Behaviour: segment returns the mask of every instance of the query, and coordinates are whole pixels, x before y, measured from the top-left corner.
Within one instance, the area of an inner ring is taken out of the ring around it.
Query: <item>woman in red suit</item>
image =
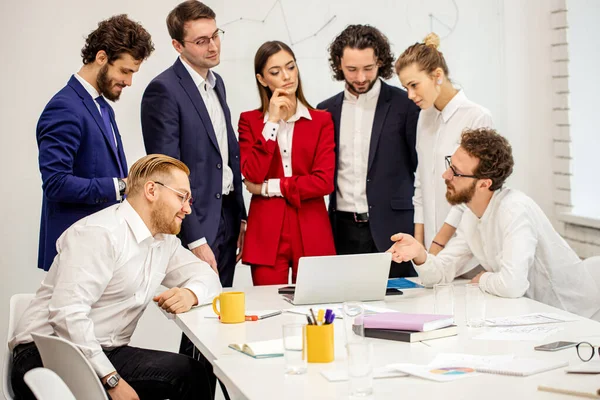
[[[287,284],[290,267],[292,270],[292,281],[295,282],[299,258],[303,256],[334,255],[335,250],[332,232],[324,200],[333,190],[334,170],[335,166],[333,122],[329,113],[313,109],[304,97],[294,53],[285,43],[272,41],[263,44],[257,51],[254,62],[257,84],[261,100],[261,108],[242,113],[239,122],[239,136],[242,174],[245,178],[245,185],[252,195],[243,252],[243,262],[250,265],[254,285]]]

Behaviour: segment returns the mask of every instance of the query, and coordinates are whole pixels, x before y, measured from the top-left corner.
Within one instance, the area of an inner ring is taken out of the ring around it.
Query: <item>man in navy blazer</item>
[[[115,121],[114,111],[105,99],[115,101],[119,99],[122,89],[132,84],[132,76],[154,49],[150,35],[141,25],[128,19],[126,15],[118,15],[100,22],[97,29],[88,35],[82,52],[83,66],[47,104],[38,122],[36,134],[39,151],[39,166],[42,178],[43,195],[38,260],[38,267],[48,271],[57,253],[56,240],[73,223],[121,200],[126,188],[127,165],[120,134]]]
[[[167,25],[173,46],[180,55],[172,66],[158,76],[148,85],[143,96],[141,110],[142,132],[147,153],[162,153],[181,160],[190,168],[191,189],[194,200],[191,214],[183,223],[181,234],[182,243],[217,272],[224,287],[232,286],[238,247],[241,254],[246,215],[243,201],[238,142],[231,123],[230,111],[227,105],[225,89],[222,78],[210,69],[219,64],[221,38],[223,31],[217,28],[214,11],[199,1],[185,1],[172,10],[167,18]]]
[[[335,79],[347,83],[344,91],[320,103],[316,108],[328,110],[332,115],[335,129],[336,155],[335,190],[330,196],[329,210],[338,254],[348,254],[382,252],[388,250],[393,243],[390,238],[397,231],[411,234],[414,230],[412,197],[414,193],[414,174],[417,166],[416,143],[416,131],[419,109],[407,96],[405,92],[382,81],[392,76],[394,59],[387,38],[376,28],[366,25],[351,25],[336,37],[330,46],[330,63]],[[415,271],[410,263],[397,264],[392,262],[390,277],[415,276]]]

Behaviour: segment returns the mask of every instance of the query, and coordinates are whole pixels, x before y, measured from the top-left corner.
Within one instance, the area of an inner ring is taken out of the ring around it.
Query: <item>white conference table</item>
[[[308,371],[305,375],[292,376],[284,374],[285,358],[254,359],[227,347],[232,343],[243,343],[282,338],[282,324],[290,322],[306,322],[305,316],[287,313],[260,321],[237,324],[222,324],[216,319],[206,317],[213,314],[209,305],[176,315],[175,322],[213,365],[215,374],[226,386],[233,399],[348,399],[348,382],[329,382],[319,372],[323,370],[346,370],[346,353],[344,347],[343,320],[335,320],[335,361],[327,364],[308,364]],[[374,368],[396,363],[428,364],[438,353],[461,353],[477,355],[494,355],[513,354],[517,357],[567,361],[572,365],[581,363],[574,348],[553,352],[534,351],[533,346],[560,340],[590,342],[595,345],[600,344],[600,323],[580,317],[526,298],[507,299],[486,295],[487,318],[519,315],[538,312],[556,313],[577,318],[576,321],[557,324],[563,329],[539,342],[527,341],[505,341],[472,339],[490,328],[467,328],[464,322],[464,281],[455,283],[455,320],[460,329],[457,336],[413,343],[371,339],[374,349]],[[527,377],[518,377],[493,374],[483,374],[446,383],[430,381],[414,377],[399,377],[374,380],[374,394],[371,399],[424,399],[435,398],[462,399],[577,399],[573,396],[537,391],[538,385],[554,384],[575,389],[589,390],[600,387],[600,380],[597,375],[584,375],[566,374],[563,368]],[[409,289],[399,296],[387,296],[384,306],[398,311],[414,313],[433,313],[433,291],[429,289]],[[277,294],[278,286],[246,287],[246,310],[287,309],[293,307]]]

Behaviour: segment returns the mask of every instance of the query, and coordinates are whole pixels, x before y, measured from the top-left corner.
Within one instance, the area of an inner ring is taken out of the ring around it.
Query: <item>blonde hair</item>
[[[406,49],[397,60],[395,64],[396,73],[399,74],[401,70],[415,63],[416,63],[419,69],[431,75],[437,68],[441,68],[446,76],[448,78],[449,70],[442,53],[438,49],[440,43],[440,39],[438,35],[432,32],[427,35],[421,43],[416,43]]]
[[[130,196],[134,195],[141,191],[145,183],[150,180],[156,180],[168,178],[172,169],[174,168],[184,171],[189,177],[190,173],[189,168],[181,161],[166,155],[160,154],[150,154],[139,159],[131,166],[127,180],[128,194]]]

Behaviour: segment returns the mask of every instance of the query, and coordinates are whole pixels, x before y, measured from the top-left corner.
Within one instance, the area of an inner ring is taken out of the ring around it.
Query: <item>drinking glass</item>
[[[449,315],[454,317],[454,288],[453,284],[435,284],[434,287],[434,314],[443,315]]]
[[[478,283],[471,283],[466,285],[465,306],[466,323],[468,327],[475,328],[483,327],[485,324],[485,316],[486,308],[485,295]]]
[[[360,397],[366,397],[373,394],[373,350],[372,343],[366,340],[351,342],[347,344],[348,360],[348,375],[349,393],[351,398]]]
[[[307,369],[306,344],[306,337],[305,330],[306,324],[297,323],[283,324],[283,341],[285,364],[285,374],[297,375],[306,373]]]

